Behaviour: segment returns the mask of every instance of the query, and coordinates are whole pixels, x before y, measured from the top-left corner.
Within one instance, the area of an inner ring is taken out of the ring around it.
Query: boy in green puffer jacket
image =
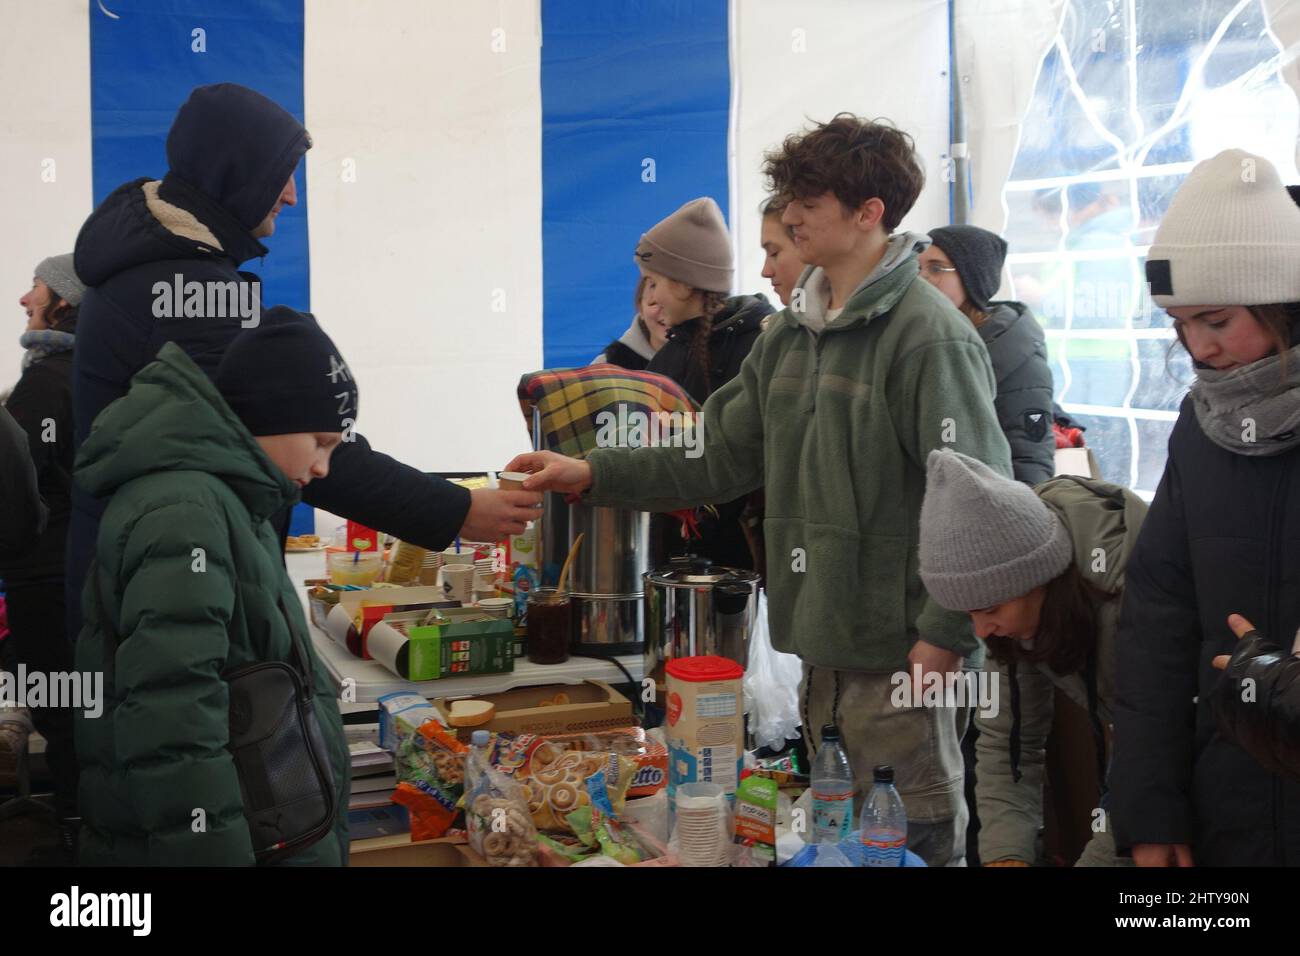
[[[333,831],[285,861],[296,866],[346,864],[350,765],[333,683],[311,650],[301,606],[283,566],[280,540],[267,518],[298,499],[303,486],[326,475],[332,451],[349,438],[357,409],[357,388],[333,344],[311,316],[277,307],[231,344],[211,381],[177,345],[169,343],[134,377],[129,392],[102,411],[77,457],[76,479],[89,494],[110,499],[99,529],[95,573],[82,596],[85,622],[75,651],[79,671],[105,671],[105,706],[98,720],[77,713],[76,747],[81,769],[79,793],[83,823],[79,862],[94,865],[253,865],[255,858],[236,769],[229,752],[229,690],[222,674],[250,664],[291,660],[291,628],[298,630],[311,658],[317,715],[336,785],[337,815]]]

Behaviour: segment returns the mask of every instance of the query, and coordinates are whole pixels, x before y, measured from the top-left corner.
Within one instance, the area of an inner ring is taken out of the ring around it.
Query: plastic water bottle
[[[852,821],[853,779],[848,759],[841,745],[838,728],[833,724],[822,727],[821,743],[814,761],[811,776],[813,811],[813,843],[819,844],[825,842],[837,844],[851,832]]]
[[[897,867],[902,865],[907,835],[907,818],[902,800],[894,785],[894,772],[891,766],[874,767],[874,784],[863,806],[860,821],[864,860],[863,865],[867,867]]]

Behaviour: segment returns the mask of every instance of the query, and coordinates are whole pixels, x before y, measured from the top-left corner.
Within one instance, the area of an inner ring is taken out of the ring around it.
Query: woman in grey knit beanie
[[[977,460],[949,450],[936,450],[928,457],[926,493],[920,519],[920,576],[930,596],[944,608],[969,612],[977,635],[988,644],[985,672],[998,684],[996,713],[976,715],[976,797],[980,821],[980,858],[986,865],[1013,866],[1034,864],[1036,835],[1042,823],[1042,790],[1047,740],[1053,721],[1057,688],[1087,711],[1093,732],[1093,747],[1060,754],[1067,785],[1093,774],[1103,791],[1115,681],[1115,646],[1124,567],[1146,511],[1146,504],[1129,490],[1088,478],[1059,477],[1032,487],[1002,477]],[[1090,841],[1076,865],[1118,865],[1112,840],[1105,830]]]

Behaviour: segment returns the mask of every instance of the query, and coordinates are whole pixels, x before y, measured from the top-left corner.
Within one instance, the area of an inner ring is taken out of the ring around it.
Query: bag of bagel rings
[[[537,865],[538,837],[521,788],[512,778],[492,767],[485,754],[472,751],[467,763],[465,796],[466,824],[470,846],[491,866],[528,867]]]
[[[566,749],[560,743],[529,735],[514,737],[501,733],[498,738],[495,755],[497,767],[503,772],[512,775],[523,791],[528,809],[538,830],[567,833],[575,832],[567,819],[567,815],[591,803],[586,782],[590,777],[603,772],[605,787],[614,813],[621,813],[629,790],[638,770],[638,763],[630,757],[610,752],[588,752]]]

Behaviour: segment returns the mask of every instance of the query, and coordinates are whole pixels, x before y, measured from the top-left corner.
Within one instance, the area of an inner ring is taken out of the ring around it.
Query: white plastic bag
[[[785,748],[787,739],[798,739],[800,722],[798,691],[802,675],[801,660],[795,655],[778,652],[772,647],[767,624],[766,595],[760,591],[754,628],[749,647],[748,663],[743,683],[745,711],[749,718],[749,727],[757,747],[766,747],[779,751]]]

